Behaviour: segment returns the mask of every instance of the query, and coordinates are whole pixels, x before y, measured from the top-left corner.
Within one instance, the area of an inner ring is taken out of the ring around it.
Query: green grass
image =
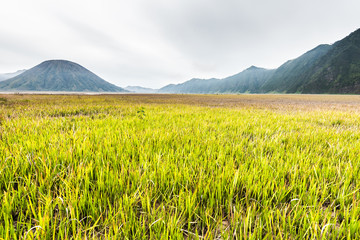
[[[298,110],[287,107],[276,109],[248,105],[239,107],[207,107],[194,104],[195,97],[188,96],[190,104],[150,103],[140,97],[106,96],[5,96],[6,100],[0,102],[0,238],[7,239],[232,239],[351,239],[360,238],[360,171],[360,114],[351,110],[334,110],[330,108]]]

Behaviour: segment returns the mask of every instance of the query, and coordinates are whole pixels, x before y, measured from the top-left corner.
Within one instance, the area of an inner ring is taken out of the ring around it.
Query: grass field
[[[97,96],[73,95],[15,95],[0,95],[0,238],[7,239],[360,239],[360,96],[298,95],[101,95]]]

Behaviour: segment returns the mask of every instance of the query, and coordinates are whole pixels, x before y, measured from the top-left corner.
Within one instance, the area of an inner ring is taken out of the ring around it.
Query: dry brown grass
[[[201,95],[179,94],[103,94],[95,95],[73,94],[2,94],[0,98],[10,100],[6,103],[25,103],[29,100],[34,101],[42,101],[44,100],[57,102],[57,100],[68,100],[81,98],[85,100],[102,101],[118,101],[137,104],[178,104],[202,106],[232,108],[256,108],[276,110],[318,110],[353,111],[358,112],[360,109],[360,95],[309,95],[287,94],[253,94],[231,95]]]

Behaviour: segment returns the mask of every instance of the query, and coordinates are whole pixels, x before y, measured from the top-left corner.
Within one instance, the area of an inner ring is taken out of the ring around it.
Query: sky
[[[331,44],[345,37],[360,27],[360,0],[354,0],[228,0],[71,0],[1,0],[0,15],[0,73],[14,72],[21,69],[29,69],[46,60],[55,59],[64,59],[78,63],[104,79],[121,87],[136,86],[159,88],[171,83],[180,83],[193,78],[224,78],[235,74],[253,65],[266,68],[277,68],[286,61],[297,57],[320,44]]]

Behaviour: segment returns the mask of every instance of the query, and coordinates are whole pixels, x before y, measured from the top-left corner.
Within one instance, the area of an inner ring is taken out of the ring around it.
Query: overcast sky
[[[158,88],[170,83],[180,83],[195,77],[199,78],[224,77],[235,74],[253,65],[266,68],[276,68],[286,61],[295,58],[322,43],[332,43],[343,38],[360,27],[360,0],[354,0],[188,0],[30,0],[2,0],[0,8],[0,73],[13,72],[20,69],[28,69],[46,60],[55,59],[64,59],[76,62],[108,81],[122,87],[133,85]]]

